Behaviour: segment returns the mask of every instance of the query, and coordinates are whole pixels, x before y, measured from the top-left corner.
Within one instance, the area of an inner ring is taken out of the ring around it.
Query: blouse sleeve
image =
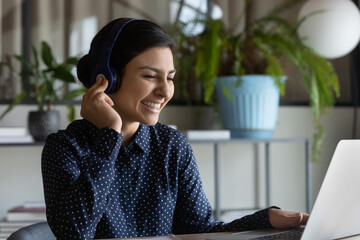
[[[123,136],[112,129],[105,128],[98,131],[93,144],[87,148],[82,146],[74,139],[60,132],[55,134],[50,135],[46,141],[42,154],[42,171],[45,199],[47,211],[47,219],[49,224],[57,239],[92,239],[95,235],[97,223],[100,221],[107,202],[107,198],[114,175],[114,163],[119,152]]]
[[[241,231],[264,228],[272,228],[268,219],[268,212],[269,208],[255,212],[255,213],[233,221],[229,223],[226,223],[214,220],[212,214],[212,209],[205,195],[196,162],[190,146],[189,145],[185,165],[179,167],[179,178],[178,197],[175,212],[173,227],[173,233],[176,234],[197,233],[214,232]]]

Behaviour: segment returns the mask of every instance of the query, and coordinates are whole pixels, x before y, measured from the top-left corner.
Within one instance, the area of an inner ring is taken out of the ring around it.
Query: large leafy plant
[[[28,97],[35,97],[39,111],[51,110],[55,101],[62,100],[70,100],[84,93],[84,89],[81,88],[70,91],[65,91],[68,83],[75,83],[76,81],[74,75],[72,74],[72,70],[79,60],[75,57],[67,58],[64,62],[60,63],[57,62],[48,43],[42,40],[40,48],[40,56],[37,49],[32,45],[32,60],[22,55],[14,55],[13,58],[21,63],[23,69],[17,72],[12,66],[11,59],[6,62],[0,63],[3,65],[9,67],[10,71],[18,73],[21,77],[28,76],[30,80],[29,89],[23,89],[20,94],[16,96],[12,103],[8,107],[0,116],[0,120],[17,105],[19,104]],[[72,105],[68,105],[68,117],[71,122],[74,118],[74,109]]]
[[[285,64],[291,62],[300,72],[303,85],[308,93],[310,99],[309,103],[314,114],[314,132],[312,151],[314,161],[320,156],[324,132],[321,123],[321,118],[329,107],[334,106],[335,98],[339,96],[339,88],[338,77],[329,61],[319,56],[311,49],[303,44],[297,33],[298,28],[310,15],[298,20],[281,17],[282,12],[305,1],[303,0],[289,0],[283,2],[263,17],[245,23],[245,30],[235,34],[236,26],[226,27],[222,20],[215,20],[203,15],[188,22],[177,24],[175,32],[178,42],[178,46],[176,50],[176,65],[180,69],[178,77],[179,81],[185,81],[182,85],[186,87],[186,80],[193,75],[203,88],[203,99],[205,103],[216,104],[216,98],[214,92],[215,80],[217,76],[253,74],[267,74],[273,76],[274,81],[280,89],[280,93],[284,95],[285,83],[280,76],[286,75],[284,68]],[[196,36],[188,36],[189,29],[197,23],[202,23],[205,27],[204,31]],[[225,94],[229,95],[228,91],[224,86],[223,90]],[[242,84],[240,76],[236,84]],[[312,14],[321,14],[320,11]],[[246,7],[242,13],[246,13]]]

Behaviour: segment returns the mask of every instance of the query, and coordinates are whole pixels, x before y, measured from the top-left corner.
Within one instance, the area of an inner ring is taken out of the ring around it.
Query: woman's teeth
[[[142,101],[143,103],[144,104],[150,107],[155,108],[160,108],[161,104],[160,103],[156,103],[144,101]]]

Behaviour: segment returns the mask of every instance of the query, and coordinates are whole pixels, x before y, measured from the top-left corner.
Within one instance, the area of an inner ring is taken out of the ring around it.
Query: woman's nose
[[[174,87],[173,82],[167,79],[165,79],[160,81],[159,80],[158,85],[156,90],[156,94],[165,98],[171,98],[174,92]]]

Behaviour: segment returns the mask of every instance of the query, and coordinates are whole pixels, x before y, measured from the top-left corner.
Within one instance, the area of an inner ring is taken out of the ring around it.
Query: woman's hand
[[[269,220],[271,225],[275,228],[288,228],[301,226],[306,224],[308,220],[309,216],[309,214],[305,213],[294,212],[278,209],[271,208],[269,211]]]
[[[82,101],[80,115],[85,119],[89,121],[93,124],[100,129],[106,127],[111,128],[121,133],[122,121],[120,116],[112,107],[114,104],[110,97],[104,92],[108,86],[108,82],[102,75],[98,75],[96,79],[96,83],[90,88],[86,92],[83,96]]]

